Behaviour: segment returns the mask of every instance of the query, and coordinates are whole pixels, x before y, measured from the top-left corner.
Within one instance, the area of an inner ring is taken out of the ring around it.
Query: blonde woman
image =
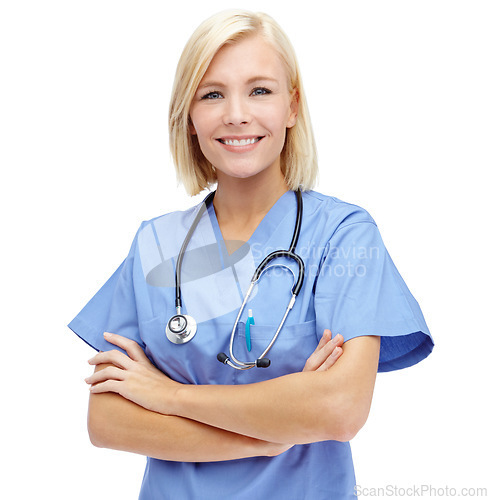
[[[333,499],[354,498],[355,479],[349,443],[367,420],[377,372],[404,368],[422,360],[432,351],[433,343],[419,307],[392,262],[372,217],[364,209],[311,190],[317,174],[315,146],[297,60],[285,34],[270,16],[242,11],[227,11],[211,17],[196,30],[184,50],[177,69],[170,107],[170,144],[179,177],[191,196],[209,188],[211,193],[204,202],[187,211],[170,213],[142,223],[126,259],[102,288],[68,326],[99,352],[90,361],[96,372],[85,380],[90,385],[89,432],[93,445],[144,454],[148,457],[140,499],[286,498]]]

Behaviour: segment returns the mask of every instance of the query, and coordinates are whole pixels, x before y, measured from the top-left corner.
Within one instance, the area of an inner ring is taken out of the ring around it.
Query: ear
[[[287,123],[286,127],[288,128],[292,128],[296,123],[298,114],[299,94],[298,89],[294,88],[291,93],[290,110],[290,114]]]

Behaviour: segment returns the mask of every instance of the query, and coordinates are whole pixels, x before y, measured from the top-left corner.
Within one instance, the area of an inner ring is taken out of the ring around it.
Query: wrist
[[[175,382],[171,395],[169,404],[168,413],[175,416],[188,418],[187,412],[185,412],[185,401],[187,398],[188,389],[192,387],[192,385],[184,384]]]
[[[146,389],[151,394],[153,403],[151,407],[144,405],[147,409],[163,415],[181,416],[178,413],[179,404],[178,403],[180,389],[185,387],[185,384],[174,381],[162,373],[158,380],[153,383],[152,387],[146,385]]]

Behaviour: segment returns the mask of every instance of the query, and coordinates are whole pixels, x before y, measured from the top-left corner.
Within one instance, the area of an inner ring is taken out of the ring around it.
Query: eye
[[[214,99],[218,99],[223,97],[221,93],[217,91],[212,91],[208,93],[201,97],[201,99],[210,99],[210,100]]]
[[[258,95],[256,96],[270,94],[271,92],[272,91],[268,89],[263,87],[257,87],[252,90],[251,95]]]

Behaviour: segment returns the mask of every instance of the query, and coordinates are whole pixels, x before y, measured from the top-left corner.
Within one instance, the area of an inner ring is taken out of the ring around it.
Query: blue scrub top
[[[276,202],[248,241],[230,255],[223,240],[212,204],[206,211],[189,243],[182,265],[182,291],[183,313],[192,315],[199,325],[196,335],[188,344],[176,345],[166,340],[165,329],[168,319],[175,314],[174,270],[179,250],[199,207],[161,216],[141,224],[126,259],[69,325],[74,332],[97,350],[109,350],[115,347],[103,340],[103,332],[107,331],[123,335],[138,342],[155,365],[177,382],[193,384],[247,384],[301,371],[307,358],[314,350],[326,327],[346,340],[363,335],[382,336],[378,371],[391,371],[411,366],[428,356],[433,348],[433,341],[418,304],[408,289],[386,250],[375,222],[367,211],[359,207],[313,191],[303,192],[303,221],[296,251],[305,262],[305,275],[302,289],[275,344],[267,356],[272,360],[269,368],[237,371],[217,361],[216,354],[228,351],[231,328],[255,268],[268,253],[280,249],[288,249],[293,233],[296,215],[295,194],[289,190]],[[139,499],[213,499],[220,496],[237,500],[255,498],[354,499],[355,478],[349,443],[325,441],[306,445],[297,445],[276,458],[261,457],[210,463],[173,462],[148,458]],[[277,262],[290,268],[277,267],[262,276],[249,302],[255,321],[251,328],[252,351],[248,352],[245,337],[246,312],[241,319],[235,341],[235,353],[240,360],[255,360],[266,347],[280,321],[290,297],[296,265],[293,261],[281,259]]]

